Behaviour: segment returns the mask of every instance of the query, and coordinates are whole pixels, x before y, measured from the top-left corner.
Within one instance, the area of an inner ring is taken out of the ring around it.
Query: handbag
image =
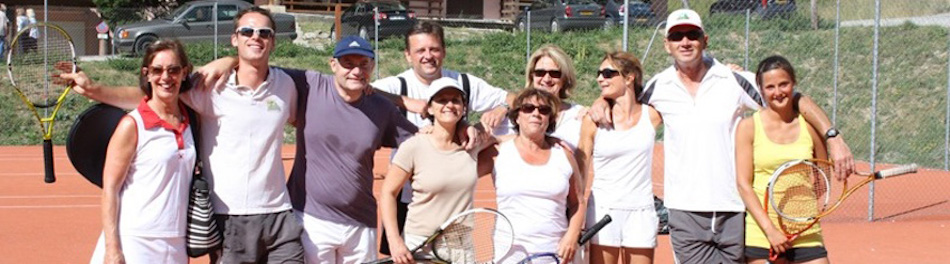
[[[186,250],[189,257],[199,257],[215,251],[221,247],[222,242],[222,238],[213,214],[213,210],[210,197],[210,187],[208,183],[201,174],[202,164],[198,150],[198,142],[199,136],[196,116],[192,110],[186,107],[186,111],[189,117],[190,123],[195,144],[196,154],[198,160],[195,164],[189,197],[187,212],[187,219]]]

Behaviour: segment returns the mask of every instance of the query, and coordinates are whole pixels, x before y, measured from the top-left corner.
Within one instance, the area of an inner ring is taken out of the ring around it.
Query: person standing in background
[[[6,14],[7,9],[5,4],[0,3],[0,54],[5,54],[4,52],[6,48],[7,44],[8,26],[9,20]]]

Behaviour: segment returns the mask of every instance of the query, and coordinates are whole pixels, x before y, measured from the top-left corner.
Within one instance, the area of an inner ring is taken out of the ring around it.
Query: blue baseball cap
[[[375,57],[373,49],[369,42],[362,38],[357,36],[347,36],[339,41],[335,47],[333,55],[334,58],[338,58],[342,57],[346,55],[360,55],[375,59]]]

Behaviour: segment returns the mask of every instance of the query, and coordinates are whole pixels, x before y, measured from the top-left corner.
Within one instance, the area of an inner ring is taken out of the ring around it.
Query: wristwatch
[[[824,135],[826,140],[829,139],[836,137],[840,135],[840,131],[833,127],[827,130]]]

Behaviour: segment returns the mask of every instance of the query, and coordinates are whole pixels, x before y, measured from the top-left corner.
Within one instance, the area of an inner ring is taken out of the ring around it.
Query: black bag
[[[222,246],[222,238],[213,214],[213,210],[210,198],[210,187],[207,181],[203,178],[201,173],[202,165],[198,151],[198,142],[199,136],[196,116],[191,109],[186,109],[188,114],[195,143],[196,155],[197,159],[192,180],[187,212],[187,232],[186,236],[187,254],[191,257],[199,257],[215,251]]]

